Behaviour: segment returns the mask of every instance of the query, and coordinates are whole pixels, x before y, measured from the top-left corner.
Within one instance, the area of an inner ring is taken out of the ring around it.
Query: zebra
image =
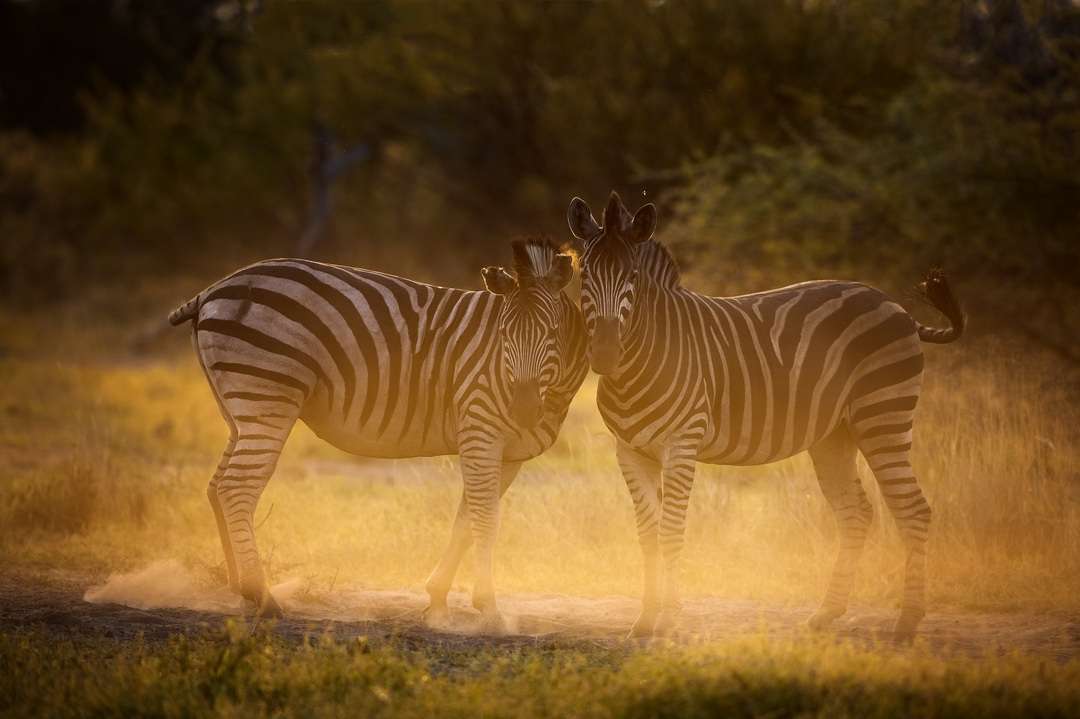
[[[863,284],[835,280],[813,281],[743,296],[709,297],[681,287],[678,267],[668,250],[653,239],[658,211],[648,203],[631,216],[613,191],[599,225],[585,202],[575,196],[568,209],[569,228],[579,242],[582,299],[591,368],[601,376],[596,400],[604,422],[616,439],[617,460],[633,501],[644,566],[643,608],[630,636],[668,633],[675,627],[680,609],[678,578],[686,515],[697,461],[725,465],[754,465],[777,461],[808,449],[819,484],[838,521],[842,539],[823,603],[807,623],[820,630],[846,611],[855,569],[874,513],[855,469],[858,451],[866,458],[899,529],[907,554],[902,608],[893,630],[899,640],[911,639],[924,614],[926,542],[932,513],[910,466],[913,414],[919,397],[923,358],[920,342],[949,343],[961,337],[967,320],[943,273],[932,270],[922,288],[927,299],[950,320],[950,327],[941,330],[920,324],[882,292]]]
[[[584,325],[579,307],[563,291],[574,274],[572,254],[545,237],[513,241],[513,271],[491,266],[481,270],[486,292],[446,288],[379,272],[300,259],[273,259],[249,265],[210,286],[169,315],[173,326],[191,321],[194,349],[231,434],[207,493],[217,521],[231,589],[256,604],[258,616],[281,616],[281,608],[269,591],[259,559],[253,528],[253,513],[297,418],[330,444],[354,454],[384,459],[459,454],[464,486],[447,549],[425,585],[430,600],[425,619],[435,627],[448,622],[447,593],[465,550],[476,541],[477,576],[471,602],[481,611],[481,629],[498,633],[505,627],[496,606],[493,567],[500,498],[514,480],[523,462],[544,452],[553,443],[587,371]]]

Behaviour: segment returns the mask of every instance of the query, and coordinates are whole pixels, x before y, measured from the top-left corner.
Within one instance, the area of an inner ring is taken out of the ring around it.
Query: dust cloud
[[[182,609],[231,615],[251,614],[254,607],[224,585],[212,585],[175,559],[161,559],[131,573],[111,573],[104,584],[90,587],[83,596],[84,601],[95,604],[111,604],[145,610],[156,609]],[[348,622],[369,621],[407,621],[421,616],[427,604],[427,594],[406,590],[395,591],[341,588],[336,591],[313,593],[302,578],[294,577],[273,585],[270,591],[289,617],[301,619]],[[479,615],[469,608],[467,595],[456,593],[450,598],[453,611],[450,623],[443,629],[454,633],[471,634],[479,632]],[[504,613],[507,630],[516,634],[519,630],[516,615]]]
[[[141,609],[182,608],[198,611],[239,614],[244,610],[244,600],[223,585],[211,586],[197,577],[191,570],[175,559],[162,559],[131,573],[111,573],[105,583],[88,589],[83,596],[85,601],[96,604],[116,604]],[[301,580],[291,579],[274,587],[272,591],[279,601],[288,601],[300,587]]]
[[[928,614],[920,628],[920,640],[936,651],[974,656],[998,655],[1019,650],[1050,656],[1062,662],[1080,655],[1080,616],[1073,612],[973,612],[943,607]],[[623,638],[640,610],[639,599],[622,596],[579,597],[553,594],[504,594],[498,599],[509,635],[608,640]],[[83,598],[89,603],[119,605],[146,610],[184,609],[207,613],[251,616],[254,607],[223,586],[214,586],[177,560],[158,560],[135,572],[111,574],[105,584],[87,589]],[[409,589],[381,590],[343,585],[330,592],[314,591],[307,579],[292,578],[270,588],[285,612],[285,622],[374,622],[393,630],[409,630],[423,626],[427,593]],[[787,639],[809,635],[804,623],[815,606],[806,603],[780,604],[715,597],[686,598],[679,634],[685,641],[716,640],[743,635]],[[896,614],[890,607],[855,605],[830,631],[839,638],[870,642],[887,640]],[[472,608],[468,592],[454,591],[449,596],[450,621],[437,629],[442,633],[460,635],[483,634],[479,613]]]

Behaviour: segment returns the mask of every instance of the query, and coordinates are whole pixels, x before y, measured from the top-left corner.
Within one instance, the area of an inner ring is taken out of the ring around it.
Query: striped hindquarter
[[[523,461],[544,451],[554,440],[585,373],[583,328],[577,307],[544,276],[525,282],[534,265],[520,266],[502,291],[468,291],[429,285],[386,274],[295,259],[258,262],[209,287],[170,318],[175,324],[192,319],[195,349],[230,430],[230,437],[208,492],[222,536],[232,586],[270,612],[277,611],[262,574],[252,524],[254,509],[297,418],[305,422],[321,437],[343,450],[371,457],[406,457],[460,454],[465,485],[459,514],[469,520],[454,530],[450,549],[429,585],[434,604],[442,603],[461,555],[474,537],[482,543],[477,598],[495,613],[489,559],[498,521],[498,500]],[[543,272],[570,267],[547,242],[531,244],[534,263]],[[523,404],[532,410],[523,421],[517,408]],[[537,324],[546,329],[538,339]]]
[[[910,464],[913,421],[923,366],[921,341],[952,341],[962,329],[963,317],[942,277],[935,275],[927,294],[953,321],[954,329],[938,330],[920,325],[906,311],[875,288],[852,282],[818,281],[729,299],[708,297],[683,288],[672,256],[651,238],[655,211],[631,218],[615,197],[605,213],[604,229],[572,203],[570,225],[585,242],[582,258],[583,304],[593,366],[604,370],[597,397],[601,414],[618,441],[619,462],[632,497],[647,569],[644,609],[634,632],[651,633],[659,615],[662,624],[678,611],[678,564],[696,461],[730,465],[753,465],[776,461],[809,449],[822,490],[841,526],[841,548],[823,606],[811,622],[820,627],[845,610],[854,570],[871,518],[871,507],[856,473],[856,452],[864,454],[905,542],[908,555],[900,634],[911,633],[923,613],[925,546],[931,512]],[[616,350],[603,346],[604,330]],[[663,593],[657,566],[663,560]]]

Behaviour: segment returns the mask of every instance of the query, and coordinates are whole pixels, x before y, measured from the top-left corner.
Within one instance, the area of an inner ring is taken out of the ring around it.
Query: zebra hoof
[[[437,604],[433,602],[424,610],[422,615],[425,625],[432,629],[439,630],[447,630],[450,626],[450,619],[448,607],[445,603]]]
[[[825,608],[823,607],[816,612],[807,620],[806,624],[808,628],[814,631],[822,631],[826,629],[838,618],[844,614],[844,610],[833,608]]]
[[[483,612],[477,630],[479,634],[490,636],[504,636],[509,633],[507,625],[502,615],[497,612]]]
[[[681,611],[677,609],[667,609],[660,612],[653,627],[653,636],[659,638],[670,638],[675,636],[681,623]]]
[[[632,626],[626,639],[641,639],[653,637],[657,616],[656,612],[643,611],[642,613]]]
[[[269,591],[265,591],[257,613],[258,617],[266,619],[279,619],[284,616],[284,612],[280,606],[270,593]]]
[[[894,627],[892,636],[894,643],[901,644],[909,644],[913,641],[916,634],[918,626],[924,615],[923,611],[914,612],[902,611]]]
[[[270,592],[262,576],[258,574],[248,576],[240,581],[240,594],[247,600],[253,602],[256,608],[255,615],[260,618],[279,618],[283,616],[283,611]]]

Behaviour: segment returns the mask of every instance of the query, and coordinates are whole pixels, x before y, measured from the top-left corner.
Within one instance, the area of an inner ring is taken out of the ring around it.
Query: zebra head
[[[487,267],[481,270],[487,290],[504,298],[499,314],[498,323],[503,355],[502,360],[503,371],[511,389],[510,414],[514,422],[527,429],[536,425],[542,417],[544,400],[548,388],[559,379],[560,365],[558,334],[562,309],[561,290],[569,283],[573,273],[573,258],[547,239],[531,239],[513,242],[514,272],[510,273],[501,267]]]
[[[568,211],[568,220],[572,233],[584,244],[581,258],[582,306],[588,339],[588,353],[592,370],[603,376],[615,371],[621,358],[624,339],[632,312],[638,275],[637,245],[651,239],[656,226],[656,207],[649,202],[631,216],[616,193],[612,192],[604,212],[602,227],[596,222],[588,205],[578,197],[573,198]]]

